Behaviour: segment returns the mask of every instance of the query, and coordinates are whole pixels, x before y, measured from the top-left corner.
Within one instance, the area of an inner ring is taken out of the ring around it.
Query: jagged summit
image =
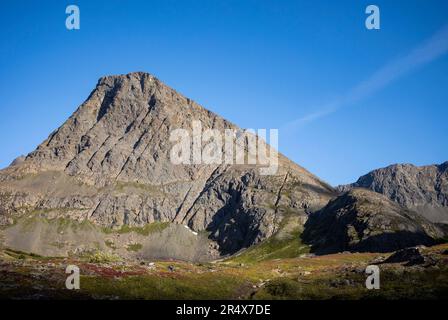
[[[117,89],[125,83],[130,82],[134,84],[134,87],[136,84],[140,84],[140,90],[145,93],[145,85],[147,89],[152,86],[163,86],[167,89],[174,90],[165,85],[157,78],[153,75],[149,73],[145,72],[130,72],[132,73],[125,74],[111,75],[100,77],[97,82],[96,89],[100,87],[105,86]]]
[[[103,80],[101,79],[112,78],[126,78],[135,77],[139,78],[148,77],[157,78],[152,74],[151,73],[144,71],[133,71],[135,72],[131,72],[124,74],[122,74],[108,75],[100,77],[99,81]]]
[[[124,81],[134,79],[141,81],[151,80],[160,82],[160,80],[152,74],[147,72],[139,71],[135,71],[137,72],[132,72],[125,74],[108,75],[100,77],[97,83],[97,86],[107,83],[111,84],[110,83],[110,81],[115,82]]]

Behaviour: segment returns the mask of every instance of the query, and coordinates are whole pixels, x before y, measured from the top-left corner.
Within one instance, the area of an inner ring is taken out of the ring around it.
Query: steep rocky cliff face
[[[431,245],[436,243],[444,237],[444,232],[435,225],[415,212],[407,209],[392,201],[380,194],[364,189],[355,188],[330,201],[323,209],[311,214],[305,225],[305,230],[302,236],[305,241],[313,246],[313,251],[320,253],[330,253],[344,251],[358,251],[387,252],[417,245]]]
[[[127,75],[102,77],[89,97],[60,128],[55,131],[31,153],[0,172],[0,223],[6,226],[24,217],[30,217],[36,213],[48,219],[66,218],[80,222],[88,221],[102,228],[116,229],[124,226],[141,227],[154,222],[167,222],[186,225],[194,232],[207,232],[209,238],[216,244],[215,248],[222,254],[233,253],[273,235],[286,213],[306,216],[307,212],[323,207],[335,193],[334,189],[280,154],[278,171],[273,175],[261,175],[259,165],[211,164],[174,165],[170,159],[172,144],[169,139],[172,130],[182,128],[192,132],[192,120],[201,121],[203,129],[212,128],[221,131],[239,128],[178,93],[148,73],[132,73]]]
[[[448,222],[448,161],[438,165],[420,166],[420,167],[409,164],[397,164],[372,171],[365,175],[360,177],[355,183],[338,187],[338,191],[346,191],[356,187],[366,188],[385,195],[390,199],[406,207],[414,210],[434,222]]]

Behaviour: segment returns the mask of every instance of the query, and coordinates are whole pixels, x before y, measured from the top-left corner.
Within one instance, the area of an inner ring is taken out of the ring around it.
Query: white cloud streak
[[[345,94],[336,99],[332,102],[316,111],[289,122],[281,128],[287,130],[295,129],[305,124],[326,116],[335,112],[342,108],[357,102],[367,97],[383,88],[392,82],[416,69],[425,65],[440,57],[448,52],[448,25],[438,30],[435,34],[412,50],[408,54],[385,65],[379,69],[369,77],[351,89]]]

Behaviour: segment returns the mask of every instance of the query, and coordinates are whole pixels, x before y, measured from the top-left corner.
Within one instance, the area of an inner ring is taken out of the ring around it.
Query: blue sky
[[[448,160],[448,57],[446,53],[448,0],[369,1],[314,1],[212,0],[182,1],[178,0],[142,1],[3,1],[0,16],[0,167],[5,167],[17,156],[31,151],[55,129],[60,126],[87,97],[100,76],[138,71],[149,72],[188,97],[244,128],[280,128],[279,141],[280,151],[331,184],[351,182],[372,169],[394,163],[432,164]],[[81,30],[70,31],[65,28],[65,7],[70,4],[78,5],[81,12]],[[364,25],[366,7],[369,3],[378,5],[381,13],[381,30],[367,30]]]

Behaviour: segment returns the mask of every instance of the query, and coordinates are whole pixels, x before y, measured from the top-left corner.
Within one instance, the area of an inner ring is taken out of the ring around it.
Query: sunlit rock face
[[[236,126],[204,108],[165,85],[151,74],[138,72],[125,75],[103,77],[87,99],[62,126],[55,131],[31,153],[0,172],[0,222],[5,226],[13,221],[36,213],[48,219],[66,218],[80,222],[87,221],[98,227],[116,229],[125,225],[138,227],[157,222],[166,222],[186,225],[194,232],[203,232],[214,244],[204,244],[222,255],[232,253],[274,235],[285,214],[295,214],[305,217],[309,212],[323,207],[336,193],[334,189],[280,154],[278,160],[278,170],[272,175],[262,175],[258,164],[174,164],[170,158],[170,151],[173,145],[169,138],[172,131],[179,128],[191,131],[193,121],[200,121],[203,130],[214,129],[223,132],[227,129],[241,130]],[[69,242],[77,242],[73,236]]]

